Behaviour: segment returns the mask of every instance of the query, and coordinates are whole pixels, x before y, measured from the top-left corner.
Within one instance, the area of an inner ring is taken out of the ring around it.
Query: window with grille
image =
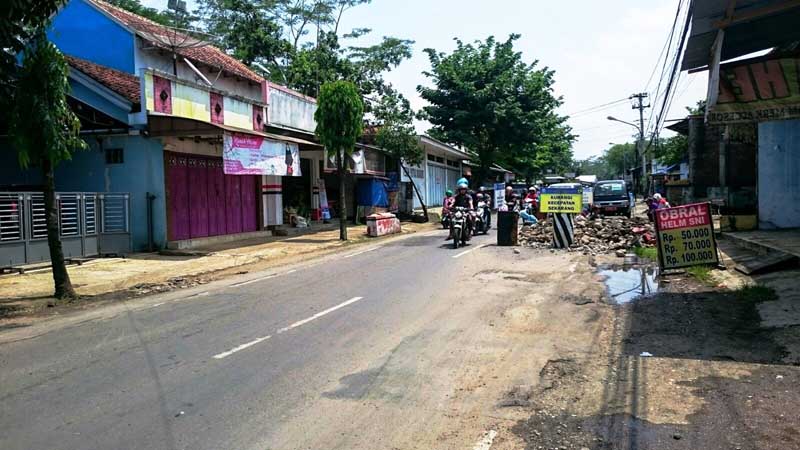
[[[0,194],[0,242],[21,240],[24,237],[22,224],[23,204],[23,199],[21,195],[13,194]]]
[[[103,214],[102,233],[128,232],[128,219],[127,198],[123,196],[111,195],[105,195],[103,198]]]
[[[59,227],[61,236],[76,236],[80,234],[79,218],[80,219],[79,211],[80,202],[77,194],[62,194],[57,197],[57,201],[59,206]]]
[[[94,235],[97,231],[97,198],[93,195],[86,195],[84,198],[84,219],[85,235]]]
[[[44,203],[44,198],[42,194],[32,194],[30,198],[31,235],[32,239],[46,238],[47,234],[46,219]]]
[[[107,165],[118,164],[124,164],[124,148],[109,148],[105,150],[105,160]]]

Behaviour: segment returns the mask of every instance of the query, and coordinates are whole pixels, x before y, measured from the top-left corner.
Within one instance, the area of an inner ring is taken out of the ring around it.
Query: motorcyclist
[[[484,204],[484,210],[482,211],[483,215],[480,219],[485,223],[487,230],[490,226],[491,214],[489,203],[489,196],[479,192],[476,195],[476,201],[475,205],[476,209],[479,208],[479,204],[482,203]],[[478,211],[476,211],[476,216],[477,218]]]
[[[442,213],[443,215],[448,214],[454,200],[453,191],[448,189],[445,194],[445,198],[443,200],[443,204]]]
[[[474,208],[472,198],[468,192],[468,184],[463,182],[458,184],[457,194],[454,196],[453,207],[461,207],[466,208],[471,212],[467,216],[468,226],[471,231],[474,227],[474,218],[473,216],[474,212]]]
[[[449,216],[454,200],[453,191],[448,189],[445,194],[445,198],[443,199],[442,208],[442,217],[441,221],[444,228],[449,227],[449,220],[450,220]]]

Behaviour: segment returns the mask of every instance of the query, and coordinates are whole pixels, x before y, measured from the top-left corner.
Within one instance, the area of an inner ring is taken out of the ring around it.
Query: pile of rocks
[[[591,219],[578,215],[574,220],[575,228],[575,241],[569,250],[581,252],[585,254],[598,254],[616,252],[624,256],[626,249],[635,246],[642,246],[651,247],[655,245],[653,238],[655,234],[654,228],[647,218],[639,217],[630,218],[620,217],[610,217]],[[553,240],[553,229],[551,221],[545,220],[531,226],[525,226],[520,230],[519,239],[521,245],[536,248],[551,248]]]

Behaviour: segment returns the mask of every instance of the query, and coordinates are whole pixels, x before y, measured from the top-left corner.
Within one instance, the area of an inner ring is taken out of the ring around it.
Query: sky
[[[376,43],[383,35],[415,40],[412,58],[404,62],[385,77],[419,109],[426,104],[415,91],[418,85],[431,83],[422,73],[430,68],[424,48],[434,48],[438,51],[449,52],[455,48],[454,37],[466,42],[493,36],[504,41],[510,33],[522,35],[515,46],[526,62],[539,61],[539,65],[555,70],[555,94],[564,97],[559,113],[572,116],[568,122],[578,138],[573,145],[574,155],[578,160],[600,155],[612,143],[632,142],[636,129],[628,125],[607,120],[608,115],[630,122],[638,122],[638,114],[627,100],[607,108],[586,112],[590,108],[624,99],[637,92],[655,92],[661,70],[661,66],[647,85],[672,25],[679,0],[555,0],[375,0],[345,13],[340,30],[368,27],[374,31],[359,43]],[[690,75],[683,73],[676,89],[676,95],[666,119],[678,119],[686,116],[685,106],[692,106],[705,97],[707,78],[705,73]],[[142,0],[143,4],[163,9],[166,5],[166,0]],[[423,133],[427,123],[418,123],[418,131]],[[645,111],[645,120],[650,114],[650,110]],[[189,0],[190,10],[194,2]]]

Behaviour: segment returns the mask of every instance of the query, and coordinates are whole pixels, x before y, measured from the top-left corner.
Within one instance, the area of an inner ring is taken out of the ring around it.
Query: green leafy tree
[[[509,163],[517,170],[524,169],[538,159],[543,165],[546,158],[538,154],[556,149],[560,151],[569,146],[574,138],[566,124],[566,117],[557,116],[555,110],[561,103],[561,99],[553,95],[554,72],[546,67],[539,69],[535,60],[532,64],[523,63],[521,53],[514,51],[514,43],[520,35],[512,35],[504,42],[497,42],[494,37],[470,45],[456,39],[456,49],[450,55],[426,49],[432,68],[426,75],[432,79],[434,87],[418,86],[419,94],[431,104],[423,109],[424,116],[433,126],[433,132],[444,141],[466,147],[474,154],[477,163],[476,178],[480,184],[487,179],[490,168],[494,163]]]
[[[339,182],[339,196],[340,240],[347,241],[346,219],[347,215],[345,189],[345,178],[347,174],[346,159],[353,152],[356,141],[362,134],[363,124],[364,105],[356,87],[352,82],[344,81],[336,81],[322,85],[317,102],[318,107],[315,116],[317,126],[315,131],[318,138],[325,147],[329,155],[335,155]]]
[[[0,111],[5,112],[13,102],[13,95],[19,70],[17,56],[31,39],[45,27],[51,17],[66,0],[3,0],[0,4],[0,104]]]
[[[605,151],[602,157],[607,167],[607,171],[604,178],[616,178],[625,174],[627,170],[636,167],[637,147],[636,143],[625,143],[623,144],[615,144]]]
[[[59,299],[71,299],[76,297],[65,265],[58,227],[58,211],[56,207],[54,170],[60,162],[71,159],[72,152],[86,148],[86,144],[79,136],[80,122],[69,107],[66,98],[69,91],[68,66],[63,56],[55,46],[41,32],[25,51],[25,55],[18,79],[18,84],[11,113],[10,128],[12,141],[18,152],[20,167],[27,168],[34,163],[41,167],[44,177],[44,195],[47,235],[55,287],[54,298]]]
[[[688,154],[688,137],[679,134],[663,140],[655,148],[654,156],[661,164],[668,165],[679,164]]]
[[[423,209],[423,213],[426,221],[428,220],[428,214],[427,207],[415,182],[408,172],[405,164],[417,165],[421,163],[424,155],[420,142],[413,125],[414,113],[407,99],[389,86],[387,91],[372,108],[372,114],[374,118],[374,125],[377,129],[376,142],[377,146],[388,152],[391,156],[397,160],[401,169],[409,179]]]
[[[149,19],[159,24],[171,27],[185,29],[191,29],[193,22],[199,18],[185,11],[167,10],[161,10],[143,5],[140,0],[105,0],[109,3],[113,5]]]
[[[267,76],[274,72],[277,78],[282,78],[285,61],[292,54],[292,46],[284,37],[284,31],[279,21],[280,8],[278,1],[229,0],[202,0],[199,5],[198,13],[205,31],[216,38],[215,43],[243,62],[256,68],[268,72]]]

